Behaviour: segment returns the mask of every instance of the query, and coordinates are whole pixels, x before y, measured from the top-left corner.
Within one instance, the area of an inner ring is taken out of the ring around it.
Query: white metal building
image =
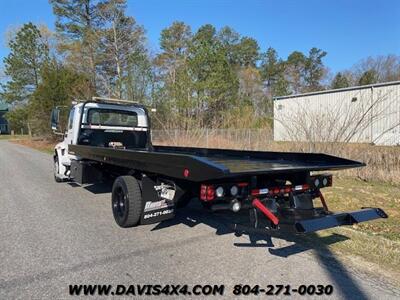
[[[372,143],[379,145],[400,145],[400,81],[346,88],[278,97],[274,99],[274,141],[334,142]]]

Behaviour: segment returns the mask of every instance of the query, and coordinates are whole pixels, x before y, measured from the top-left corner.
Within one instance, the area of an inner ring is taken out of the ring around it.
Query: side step
[[[345,225],[350,225],[376,219],[389,217],[382,209],[378,208],[366,208],[360,210],[349,212],[336,213],[328,215],[323,217],[312,219],[298,221],[294,224],[296,232],[301,233],[315,232],[316,231],[335,227]]]

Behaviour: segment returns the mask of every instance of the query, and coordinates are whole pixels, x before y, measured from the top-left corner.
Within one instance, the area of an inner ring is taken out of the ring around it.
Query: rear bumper
[[[376,219],[385,218],[389,217],[382,209],[378,208],[366,208],[360,210],[348,212],[335,213],[324,216],[311,219],[301,220],[297,220],[294,225],[295,231],[298,233],[307,233],[339,226],[347,225],[351,225],[359,223]]]

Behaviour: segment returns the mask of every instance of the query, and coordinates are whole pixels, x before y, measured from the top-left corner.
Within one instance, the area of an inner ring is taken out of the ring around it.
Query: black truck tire
[[[59,164],[58,155],[55,155],[54,158],[53,170],[54,176],[55,181],[59,183],[64,181],[59,177],[60,173],[59,175]]]
[[[112,207],[113,215],[115,220],[119,226],[125,228],[132,227],[138,225],[143,211],[143,204],[142,193],[140,185],[138,180],[135,177],[127,175],[129,176],[121,176],[117,178],[114,182],[112,189]]]

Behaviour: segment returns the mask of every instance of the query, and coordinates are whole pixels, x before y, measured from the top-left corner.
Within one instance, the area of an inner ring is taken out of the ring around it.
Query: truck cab
[[[69,111],[66,127],[64,133],[58,132],[63,135],[63,140],[54,147],[54,174],[55,180],[59,182],[70,179],[71,175],[71,161],[81,159],[68,150],[70,145],[84,145],[109,148],[108,147],[124,149],[141,149],[146,150],[151,148],[151,143],[149,129],[149,120],[147,109],[143,106],[136,103],[106,98],[94,98],[94,100],[79,103],[75,102]],[[58,107],[52,110],[51,124],[54,131],[59,130],[59,119],[61,108]]]

